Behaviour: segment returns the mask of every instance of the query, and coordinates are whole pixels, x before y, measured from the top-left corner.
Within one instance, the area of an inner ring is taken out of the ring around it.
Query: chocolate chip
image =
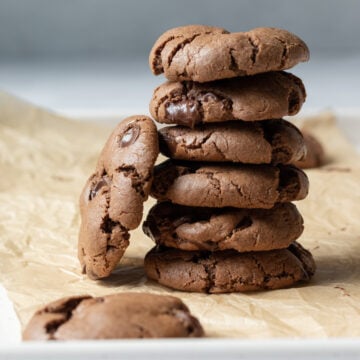
[[[101,188],[105,186],[109,186],[110,182],[110,181],[109,177],[105,175],[105,176],[102,177],[101,180],[96,183],[94,187],[90,189],[89,200],[91,200],[96,197],[97,194]]]
[[[218,101],[219,99],[219,97],[213,93],[209,92],[207,93],[205,93],[202,97],[202,101],[206,102],[213,101]]]
[[[299,97],[298,91],[294,89],[291,89],[291,90],[288,97],[288,111],[289,115],[293,115],[297,113],[299,110],[301,106],[301,101]]]
[[[151,219],[148,220],[150,221],[145,221],[143,224],[143,232],[148,236],[154,240],[156,243],[157,239],[159,239],[161,235],[156,225],[155,220]]]
[[[166,116],[169,120],[178,124],[187,126],[192,127],[197,123],[201,122],[201,115],[199,109],[199,105],[197,101],[191,100],[185,100],[177,102],[171,102],[167,104],[166,109]]]
[[[135,123],[133,124],[129,124],[129,127],[118,140],[120,147],[126,147],[132,144],[136,141],[139,136],[140,132],[140,127]]]

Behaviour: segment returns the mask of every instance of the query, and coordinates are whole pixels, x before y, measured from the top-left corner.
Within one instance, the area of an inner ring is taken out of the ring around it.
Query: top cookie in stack
[[[309,61],[309,51],[306,45],[300,38],[285,30],[273,28],[257,28],[247,32],[230,33],[225,29],[216,27],[199,25],[191,25],[175,28],[167,31],[156,41],[150,53],[149,61],[152,72],[156,75],[163,73],[170,81],[177,81],[190,80],[200,82],[207,82],[222,79],[288,69],[303,61]]]
[[[160,202],[152,208],[144,225],[144,231],[159,245],[148,253],[145,259],[147,276],[164,285],[184,291],[226,292],[281,288],[310,278],[316,269],[311,254],[295,242],[303,230],[303,221],[295,206],[289,202],[305,198],[308,191],[308,181],[305,173],[291,165],[305,156],[305,147],[302,135],[296,127],[280,118],[298,113],[307,96],[300,78],[282,71],[310,58],[308,48],[300,38],[284,30],[271,28],[258,28],[245,33],[230,33],[223,28],[193,25],[168,30],[157,40],[150,54],[150,66],[154,74],[164,73],[169,81],[156,88],[150,104],[150,112],[158,122],[176,125],[162,128],[160,132],[160,151],[171,158],[156,167],[151,193]]]

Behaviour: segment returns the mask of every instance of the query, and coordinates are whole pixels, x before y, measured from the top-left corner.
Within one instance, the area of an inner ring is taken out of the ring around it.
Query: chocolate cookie
[[[81,296],[64,298],[49,304],[35,313],[25,329],[23,335],[23,340],[74,340],[97,339],[144,338],[189,337],[201,337],[204,333],[199,321],[191,315],[188,308],[180,299],[170,296],[162,296],[153,294],[137,293],[123,293],[101,297]]]
[[[242,253],[232,250],[213,252],[185,251],[169,248],[154,248],[145,256],[145,270],[148,277],[164,285],[174,289],[193,292],[218,293],[241,292],[282,288],[291,286],[300,281],[307,281],[313,276],[316,267],[312,255],[299,244],[295,242],[286,249],[257,252]]]
[[[161,201],[169,201],[182,205],[200,207],[225,207],[229,206],[239,208],[271,208],[278,202],[287,202],[304,199],[308,192],[308,179],[304,172],[292,166],[250,165],[219,165],[174,161],[168,160],[155,167],[154,178],[151,195]]]
[[[157,204],[151,209],[143,226],[143,231],[159,245],[190,251],[204,250],[213,251],[233,249],[239,252],[258,251],[266,251],[276,249],[286,248],[303,233],[303,218],[292,203],[277,204],[273,209],[243,209],[225,208],[219,209],[186,207],[165,202]]]
[[[160,151],[165,155],[174,159],[197,161],[236,162],[255,164],[275,164],[279,163],[286,164],[302,159],[305,155],[305,145],[300,131],[290,123],[284,120],[267,120],[250,124],[245,122],[239,121],[233,123],[213,124],[201,125],[192,129],[182,126],[173,126],[165,127],[159,130],[160,138]]]
[[[297,161],[293,162],[295,166],[303,169],[314,168],[324,165],[325,161],[325,153],[323,147],[319,141],[313,136],[307,132],[303,132],[303,135],[306,149],[306,153],[305,157]]]
[[[288,115],[294,115],[299,111],[306,98],[306,92],[302,81],[294,75],[284,72],[273,72],[225,80],[208,83],[198,83],[189,81],[179,82],[166,82],[155,89],[150,105],[150,111],[152,115],[158,122],[163,123],[184,125],[190,127],[202,123],[221,122],[233,120],[253,121],[278,118]]]
[[[142,217],[143,203],[147,198],[151,187],[153,168],[154,163],[158,154],[158,138],[156,126],[150,118],[141,115],[130,117],[124,120],[118,125],[110,136],[100,156],[95,173],[87,181],[80,198],[81,225],[78,246],[78,256],[84,273],[94,279],[107,277],[118,263],[129,243],[129,230],[136,228],[140,223]]]
[[[222,79],[273,71],[289,69],[298,63],[309,60],[309,51],[306,45],[300,38],[285,30],[273,28],[256,28],[248,32],[229,33],[226,29],[199,25],[191,25],[175,28],[167,31],[156,41],[150,53],[149,60],[150,68],[155,75],[163,73],[171,81],[191,80],[199,82],[207,82]]]

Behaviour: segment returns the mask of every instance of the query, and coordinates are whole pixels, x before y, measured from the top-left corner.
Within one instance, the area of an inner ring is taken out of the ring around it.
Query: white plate
[[[0,352],[0,358],[8,360],[25,358],[31,360],[51,359],[55,360],[72,359],[81,360],[104,359],[129,359],[133,360],[144,359],[151,360],[204,359],[208,360],[241,359],[257,360],[262,359],[286,359],[297,360],[304,359],[315,360],[348,359],[360,359],[360,339],[296,340],[250,340],[202,339],[196,340],[190,339],[188,340],[133,340],[68,342],[64,343],[59,342],[49,343],[31,343],[21,344],[15,347],[1,347]]]

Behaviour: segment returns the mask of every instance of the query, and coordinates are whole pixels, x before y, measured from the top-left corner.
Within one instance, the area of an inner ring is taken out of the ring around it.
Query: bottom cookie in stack
[[[218,293],[243,292],[249,291],[279,289],[291,286],[300,281],[309,281],[315,271],[315,263],[311,254],[298,243],[294,242],[288,248],[268,251],[240,253],[234,250],[228,250],[211,252],[205,251],[186,251],[158,246],[153,248],[145,257],[145,270],[148,277],[163,285],[179,290],[193,292]]]
[[[315,264],[311,254],[295,241],[303,233],[303,220],[295,205],[291,203],[276,204],[272,209],[203,208],[183,206],[161,201],[151,209],[143,226],[144,231],[157,245],[145,257],[145,270],[148,277],[170,288],[186,291],[214,293],[239,292],[283,288],[291,286],[300,281],[308,281],[315,272]]]

